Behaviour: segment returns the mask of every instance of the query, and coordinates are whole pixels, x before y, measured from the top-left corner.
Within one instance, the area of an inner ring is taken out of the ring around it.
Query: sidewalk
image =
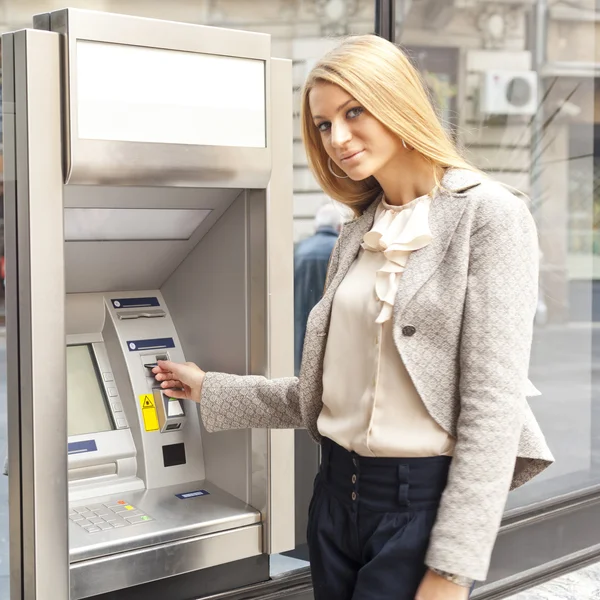
[[[600,563],[597,563],[560,577],[524,592],[520,592],[506,600],[600,600]]]

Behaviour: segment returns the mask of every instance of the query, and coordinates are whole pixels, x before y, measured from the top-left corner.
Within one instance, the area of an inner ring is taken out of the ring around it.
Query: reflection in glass
[[[595,74],[593,2],[561,3],[518,1],[510,7],[482,1],[471,3],[468,9],[444,2],[421,3],[396,0],[397,38],[407,49],[429,84],[432,98],[444,120],[471,161],[497,179],[523,192],[538,226],[540,245],[540,293],[532,352],[530,378],[543,395],[528,400],[557,460],[551,468],[509,496],[508,508],[521,507],[600,484],[600,419],[598,386],[600,349],[596,323],[600,322],[600,236],[600,195],[599,190],[600,160],[599,131],[594,110],[597,88]]]

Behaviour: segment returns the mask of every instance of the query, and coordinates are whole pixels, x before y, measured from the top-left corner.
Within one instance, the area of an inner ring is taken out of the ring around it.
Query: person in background
[[[320,206],[315,217],[315,233],[298,244],[294,254],[294,335],[295,343],[294,350],[295,374],[299,373],[307,321],[309,313],[321,298],[324,289],[327,270],[330,257],[341,228],[341,215],[339,209],[331,203]]]

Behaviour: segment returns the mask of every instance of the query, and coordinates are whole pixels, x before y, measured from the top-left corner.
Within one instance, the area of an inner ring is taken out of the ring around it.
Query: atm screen
[[[91,346],[87,344],[67,346],[67,388],[68,420],[68,435],[71,436],[113,430],[114,426],[108,411],[104,389],[101,383],[95,358]]]

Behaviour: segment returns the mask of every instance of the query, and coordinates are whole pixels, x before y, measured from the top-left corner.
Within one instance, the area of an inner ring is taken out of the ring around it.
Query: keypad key
[[[99,510],[105,509],[104,505],[100,504],[95,504],[97,505],[91,505],[87,507],[88,511],[95,512]]]
[[[105,517],[112,514],[112,513],[109,509],[105,508],[101,508],[99,509],[94,511],[95,515],[99,517]]]
[[[152,518],[147,515],[142,515],[127,517],[129,516],[125,515],[125,519],[131,524],[137,524],[142,523],[153,520]]]
[[[114,513],[127,512],[127,510],[125,507],[125,505],[114,505],[109,507],[109,509]]]
[[[88,520],[83,519],[83,520],[76,521],[78,525],[84,528],[94,525],[93,523],[92,523]]]
[[[114,528],[121,528],[126,526],[130,524],[125,521],[121,520],[112,522],[111,523],[113,527]]]
[[[85,530],[89,533],[94,533],[102,531],[99,527],[93,526],[95,527],[90,527]]]
[[[95,517],[96,515],[95,513],[91,511],[89,511],[80,514],[85,518],[88,519],[92,517]]]
[[[83,513],[88,512],[88,511],[87,507],[77,507],[73,509],[76,513]]]
[[[118,514],[114,513],[111,512],[110,514],[102,516],[102,519],[107,522],[113,522],[119,520],[121,520],[121,518]]]
[[[142,516],[146,514],[142,511],[138,509],[134,509],[126,512],[120,513],[118,513],[120,517],[126,518],[134,516]]]
[[[81,515],[77,513],[74,514],[76,515],[68,517],[71,518],[69,519],[75,522],[79,521],[84,520],[84,517]]]
[[[113,527],[110,523],[104,522],[102,522],[97,525],[100,529],[104,530],[108,530],[113,528]]]
[[[96,524],[104,522],[102,518],[98,517],[92,517],[88,519],[90,522]]]

